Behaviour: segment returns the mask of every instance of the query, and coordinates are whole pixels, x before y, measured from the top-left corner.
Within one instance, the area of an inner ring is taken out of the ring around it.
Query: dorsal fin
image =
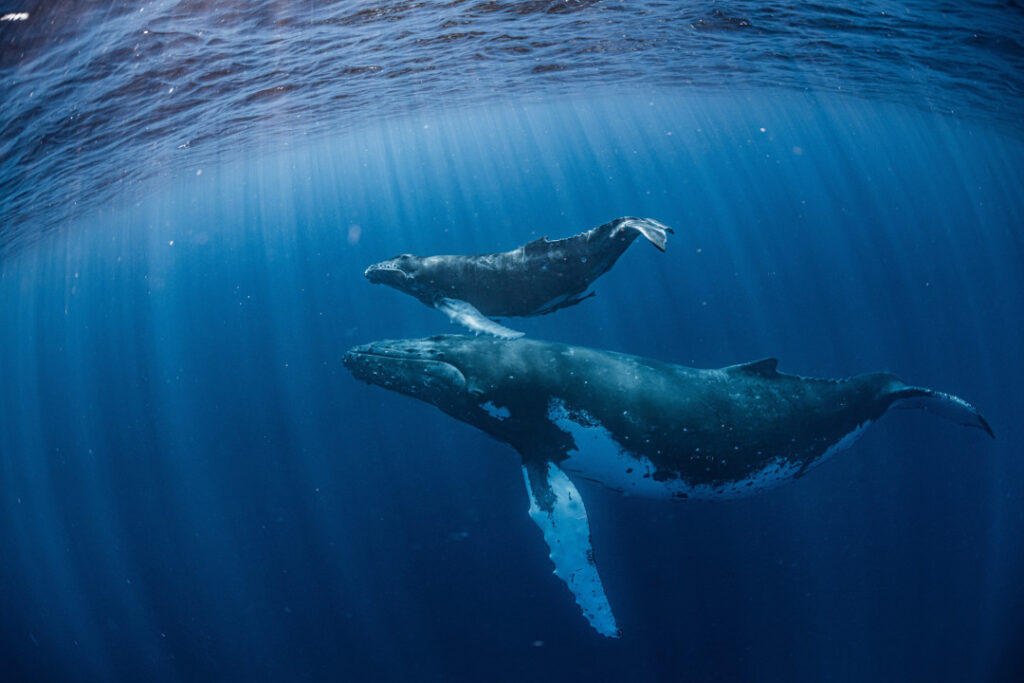
[[[539,250],[546,250],[548,243],[547,236],[543,236],[527,243],[523,247],[524,252],[527,253],[535,252]]]
[[[767,358],[737,365],[728,366],[725,371],[733,373],[741,373],[751,375],[767,377],[771,377],[777,375],[777,368],[778,360],[775,358]]]

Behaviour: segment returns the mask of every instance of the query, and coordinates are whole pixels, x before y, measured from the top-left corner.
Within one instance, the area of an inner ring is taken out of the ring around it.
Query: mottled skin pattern
[[[773,359],[715,370],[701,370],[620,354],[525,339],[505,340],[487,337],[442,336],[433,338],[376,342],[349,350],[343,361],[356,378],[418,398],[514,447],[521,454],[532,519],[543,532],[557,576],[565,582],[590,625],[600,634],[615,639],[620,633],[595,563],[587,513],[581,495],[566,472],[602,483],[611,488],[659,498],[721,498],[748,495],[798,475],[854,440],[863,428],[893,405],[926,408],[957,422],[993,432],[973,407],[954,396],[907,385],[889,373],[875,373],[838,381],[802,378],[778,373]]]
[[[689,484],[717,487],[739,482],[778,459],[802,473],[819,460],[829,447],[867,421],[877,420],[894,401],[930,393],[907,385],[891,374],[873,373],[842,380],[811,379],[777,373],[774,359],[721,369],[701,370],[628,355],[541,341],[444,336],[426,339],[379,342],[355,348],[346,354],[345,363],[357,378],[415,396],[513,446],[527,462],[561,462],[574,447],[573,437],[553,424],[548,417],[549,403],[554,396],[563,400],[570,413],[586,414],[605,427],[622,450],[648,458],[655,467],[654,480],[680,479]],[[487,404],[507,408],[508,416],[500,420],[483,407]],[[600,481],[601,472],[581,473]]]
[[[613,235],[618,225],[629,218],[620,218],[581,234],[553,241],[541,238],[511,251],[490,254],[417,256],[405,254],[369,267],[365,275],[371,282],[388,285],[413,296],[432,307],[441,297],[467,301],[487,316],[499,317],[540,315],[577,304],[587,297],[580,297],[591,283],[610,269],[640,233],[634,230],[623,230]]]

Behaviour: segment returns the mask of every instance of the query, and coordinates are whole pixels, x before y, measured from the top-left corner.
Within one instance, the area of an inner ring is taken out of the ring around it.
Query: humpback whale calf
[[[573,237],[549,241],[545,236],[507,252],[485,254],[417,256],[405,254],[369,266],[363,275],[373,283],[388,285],[413,296],[473,331],[505,338],[516,338],[523,335],[493,321],[490,317],[537,316],[577,304],[590,296],[582,294],[592,282],[609,270],[635,239],[642,235],[661,251],[665,251],[667,236],[673,230],[650,218],[622,217]]]
[[[993,435],[991,428],[974,407],[953,395],[909,385],[889,373],[872,373],[841,380],[814,379],[779,373],[774,358],[717,369],[696,369],[628,355],[527,339],[503,340],[490,337],[442,336],[422,339],[375,342],[348,350],[343,362],[356,378],[420,399],[512,446],[520,455],[530,504],[529,515],[542,531],[558,576],[568,585],[588,622],[601,634],[615,638],[619,632],[595,565],[585,505],[569,474],[593,480],[618,491],[646,497],[720,499],[749,495],[798,477],[852,443],[890,408],[921,408]]]

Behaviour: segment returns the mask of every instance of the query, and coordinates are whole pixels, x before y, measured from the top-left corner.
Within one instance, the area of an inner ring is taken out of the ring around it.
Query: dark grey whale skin
[[[386,284],[415,297],[428,306],[434,306],[443,298],[467,301],[487,317],[519,317],[543,315],[581,302],[587,296],[581,296],[594,281],[608,271],[641,233],[636,230],[617,230],[623,222],[639,220],[632,217],[622,217],[575,236],[551,241],[543,237],[510,251],[489,254],[417,256],[406,253],[370,266],[364,275],[373,283]]]
[[[873,373],[842,380],[811,379],[778,373],[774,358],[706,371],[628,355],[535,340],[486,337],[444,336],[376,342],[349,349],[343,363],[356,379],[417,398],[511,446],[519,453],[529,501],[528,515],[543,532],[557,576],[565,582],[590,625],[603,636],[616,638],[621,635],[598,572],[583,496],[567,473],[627,494],[654,498],[719,500],[747,496],[791,480],[852,443],[866,427],[893,407],[925,408],[961,424],[993,433],[976,409],[955,396],[908,385],[889,373]]]
[[[777,372],[774,358],[718,369],[697,369],[629,355],[528,339],[513,340],[450,335],[429,338],[377,342],[350,349],[343,362],[356,378],[416,397],[514,447],[525,461],[562,463],[579,445],[550,419],[551,400],[556,399],[582,422],[593,421],[605,428],[624,452],[653,463],[652,479],[713,487],[744,486],[752,474],[772,464],[781,464],[800,476],[847,436],[879,418],[897,402],[903,407],[920,407],[993,435],[990,426],[972,406],[954,396],[909,385],[889,373],[872,373],[841,380],[806,378]],[[609,473],[579,470],[582,476],[600,481]],[[501,406],[508,414],[495,415],[494,408]]]

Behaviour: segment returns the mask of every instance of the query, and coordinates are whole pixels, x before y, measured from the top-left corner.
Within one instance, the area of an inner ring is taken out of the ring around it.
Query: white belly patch
[[[560,465],[564,469],[626,494],[652,498],[677,498],[716,500],[742,497],[770,488],[789,480],[800,471],[800,463],[777,458],[741,480],[719,484],[691,484],[680,478],[671,478],[659,481],[653,477],[657,469],[650,459],[623,448],[600,422],[584,410],[569,411],[563,398],[552,398],[548,406],[548,418],[560,429],[573,437],[576,447]],[[829,455],[851,444],[863,430],[863,425],[826,451]]]
[[[488,401],[480,406],[480,407],[492,417],[500,421],[504,421],[505,419],[509,418],[511,414],[508,408],[504,406],[496,406],[492,401]]]

